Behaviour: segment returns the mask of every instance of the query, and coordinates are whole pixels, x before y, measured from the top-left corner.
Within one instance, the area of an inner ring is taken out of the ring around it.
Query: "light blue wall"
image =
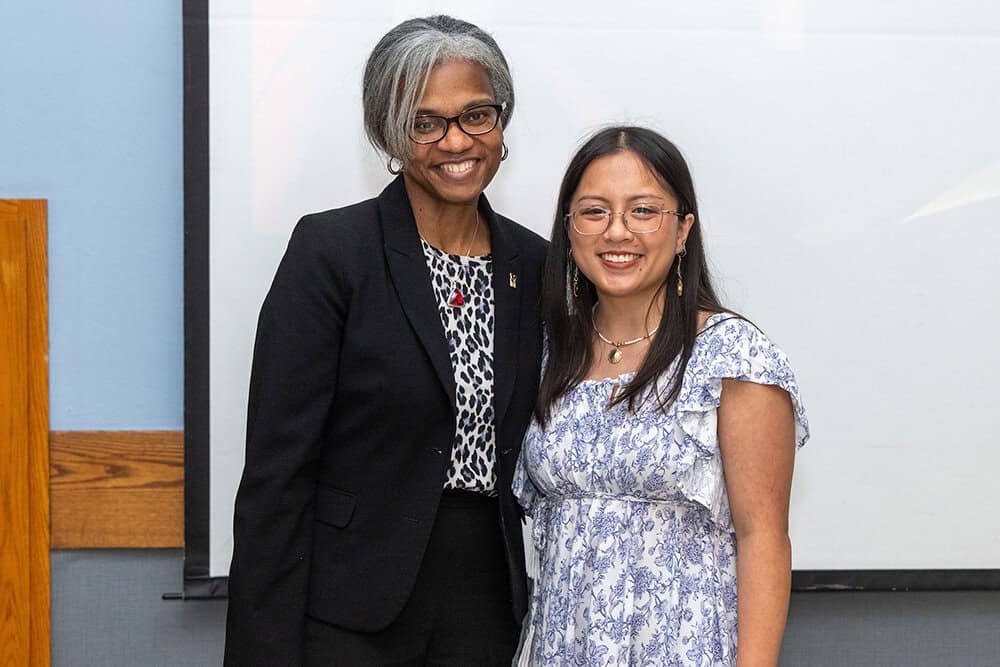
[[[50,388],[52,429],[180,429],[183,422],[183,315],[182,86],[182,17],[180,0],[89,0],[0,0],[0,197],[36,197],[49,199]]]
[[[174,429],[182,427],[182,29],[180,0],[0,1],[0,188],[0,197],[41,197],[49,199],[50,338],[52,429]],[[181,589],[181,552],[156,551],[66,551],[53,553],[53,664],[57,666],[218,665],[224,629],[224,602],[161,602],[160,594]],[[869,594],[838,593],[794,595],[782,665],[830,666],[984,667],[1000,665],[1000,595],[995,593]]]

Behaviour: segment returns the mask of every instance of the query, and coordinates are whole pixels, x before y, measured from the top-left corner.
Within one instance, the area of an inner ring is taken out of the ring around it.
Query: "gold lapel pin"
[[[517,289],[517,273],[509,273],[509,284],[510,288]]]

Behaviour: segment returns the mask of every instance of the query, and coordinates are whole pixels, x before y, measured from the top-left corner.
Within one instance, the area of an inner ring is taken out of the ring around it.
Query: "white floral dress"
[[[534,522],[532,541],[540,556],[540,573],[533,591],[521,664],[540,665],[733,666],[737,641],[736,548],[717,436],[717,416],[723,377],[779,386],[790,394],[794,409],[796,446],[808,439],[808,426],[795,378],[785,355],[749,322],[726,313],[711,316],[696,340],[677,400],[664,412],[649,399],[631,415],[623,404],[607,409],[613,385],[628,382],[633,375],[583,382],[556,402],[547,427],[530,424],[514,477],[514,493]]]

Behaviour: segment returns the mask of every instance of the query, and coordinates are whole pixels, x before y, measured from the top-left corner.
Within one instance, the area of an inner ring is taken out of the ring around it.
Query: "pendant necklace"
[[[447,301],[447,305],[454,308],[462,308],[465,304],[465,297],[459,288],[458,281],[458,276],[453,280],[450,292],[450,296]],[[477,209],[476,214],[476,221],[472,238],[464,256],[469,256],[473,246],[477,237],[480,220],[479,214]],[[466,266],[460,264],[460,270],[459,275],[464,274],[467,282],[468,280],[468,270]]]
[[[659,326],[650,331],[645,335],[631,340],[621,341],[613,341],[601,333],[597,327],[595,316],[598,303],[595,303],[591,312],[591,320],[593,329],[602,342],[612,346],[612,350],[608,353],[608,359],[611,364],[617,364],[622,360],[623,356],[621,348],[637,343],[650,338],[658,331]]]

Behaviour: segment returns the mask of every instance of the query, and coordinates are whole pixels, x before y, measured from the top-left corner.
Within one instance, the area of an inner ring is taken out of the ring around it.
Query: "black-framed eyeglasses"
[[[647,234],[657,232],[662,226],[663,216],[668,214],[683,220],[685,215],[675,210],[662,209],[656,206],[645,204],[636,204],[624,211],[613,211],[601,206],[591,205],[584,205],[565,215],[564,218],[570,220],[574,229],[578,234],[586,236],[600,235],[606,232],[616,215],[621,215],[625,226],[629,231],[635,234]]]
[[[455,116],[449,117],[433,115],[416,115],[410,130],[410,139],[419,144],[428,144],[435,143],[443,139],[446,135],[451,123],[456,123],[462,131],[471,136],[481,135],[491,132],[498,123],[505,105],[499,104],[485,104],[472,107]]]

